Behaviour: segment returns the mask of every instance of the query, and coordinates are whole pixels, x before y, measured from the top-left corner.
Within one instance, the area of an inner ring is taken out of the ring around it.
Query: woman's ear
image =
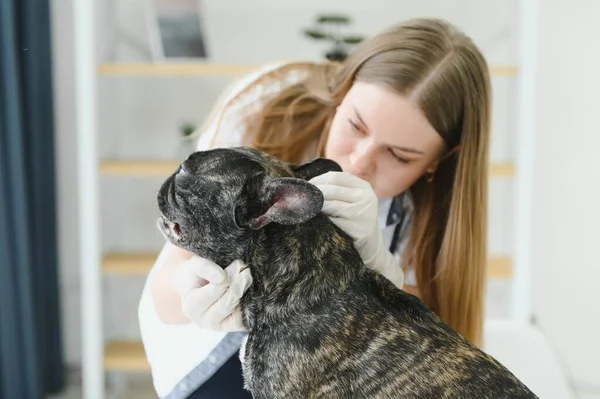
[[[439,165],[440,164],[436,161],[425,170],[425,174],[433,175],[437,170]]]
[[[435,161],[425,170],[424,177],[428,183],[430,183],[434,180],[435,174],[437,170],[439,165],[438,161]]]

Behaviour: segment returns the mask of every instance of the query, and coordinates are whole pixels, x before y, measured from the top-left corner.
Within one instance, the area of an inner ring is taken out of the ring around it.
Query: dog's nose
[[[179,165],[175,172],[175,175],[182,175],[187,174],[187,171],[182,162],[182,164]]]

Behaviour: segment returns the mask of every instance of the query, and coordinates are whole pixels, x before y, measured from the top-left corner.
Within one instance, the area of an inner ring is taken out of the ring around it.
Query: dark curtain
[[[0,0],[0,399],[35,399],[60,390],[63,386],[64,375],[59,310],[56,201],[55,195],[54,134],[49,2],[45,0]]]

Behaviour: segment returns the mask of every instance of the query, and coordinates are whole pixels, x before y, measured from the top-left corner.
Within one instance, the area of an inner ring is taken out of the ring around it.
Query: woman
[[[271,66],[242,80],[218,106],[206,129],[202,129],[198,150],[226,146],[249,145],[296,164],[322,155],[339,162],[345,172],[325,174],[312,180],[323,191],[326,201],[323,211],[352,237],[365,263],[408,292],[418,296],[449,325],[475,344],[480,344],[486,255],[487,175],[490,120],[490,79],[485,59],[469,38],[445,21],[417,18],[390,28],[362,43],[342,65],[299,63]],[[252,282],[249,270],[237,261],[223,270],[218,265],[166,244],[149,276],[140,305],[140,322],[146,353],[152,367],[155,386],[160,397],[251,397],[243,388],[238,351],[243,332],[238,305],[240,297]]]

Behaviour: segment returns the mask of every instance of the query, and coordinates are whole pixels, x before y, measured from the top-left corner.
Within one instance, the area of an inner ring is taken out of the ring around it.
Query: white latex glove
[[[355,246],[360,254],[366,266],[377,271],[395,284],[398,288],[402,288],[404,281],[404,275],[402,269],[396,262],[393,255],[385,246],[381,230],[378,221],[378,208],[379,202],[377,197],[369,183],[349,173],[341,172],[328,172],[309,181],[323,192],[325,200],[322,210],[335,224],[353,238]]]
[[[253,282],[250,271],[242,261],[235,261],[223,269],[210,260],[195,256],[180,265],[174,277],[174,286],[181,298],[182,312],[186,316],[199,327],[221,332],[240,331],[246,330],[242,324],[241,311],[239,305],[240,299]]]

